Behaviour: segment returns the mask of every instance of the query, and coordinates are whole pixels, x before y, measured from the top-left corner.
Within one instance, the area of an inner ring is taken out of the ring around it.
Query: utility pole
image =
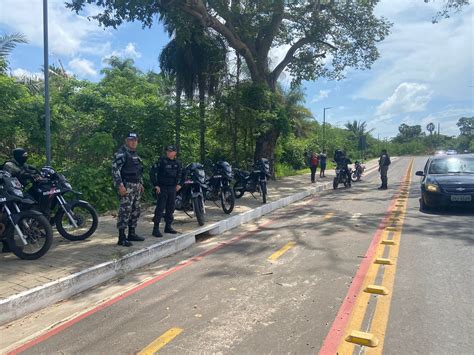
[[[44,43],[44,70],[45,92],[45,128],[46,150],[46,156],[47,166],[51,165],[51,142],[50,119],[49,92],[49,69],[48,46],[48,5],[47,0],[43,0],[43,21]]]
[[[325,145],[326,141],[325,134],[325,122],[326,124],[325,115],[326,110],[333,108],[331,107],[324,107],[323,110],[323,152],[325,149]]]

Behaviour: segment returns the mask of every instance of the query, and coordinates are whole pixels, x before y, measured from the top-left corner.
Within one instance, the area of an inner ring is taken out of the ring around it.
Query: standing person
[[[327,157],[326,150],[324,150],[319,154],[320,172],[320,176],[321,178],[326,177],[325,174]]]
[[[144,241],[144,239],[136,234],[135,231],[140,213],[140,199],[144,190],[142,174],[143,174],[143,167],[142,162],[136,151],[138,140],[136,133],[129,133],[124,144],[115,154],[112,164],[112,174],[115,186],[118,190],[120,201],[120,206],[118,214],[117,227],[119,231],[118,245],[128,247],[133,245],[130,241]],[[128,225],[128,237],[124,233]]]
[[[311,183],[315,183],[315,175],[319,164],[319,160],[318,157],[315,152],[312,152],[309,161],[309,165],[311,172]]]
[[[178,232],[172,228],[173,216],[175,208],[176,193],[181,189],[182,166],[180,161],[176,159],[177,150],[175,146],[171,145],[166,148],[166,156],[159,159],[153,166],[150,171],[150,179],[154,187],[157,196],[157,200],[154,215],[154,226],[152,235],[159,238],[164,236],[159,229],[159,225],[164,212],[165,227],[164,230],[165,233],[177,234]]]
[[[377,189],[381,190],[388,189],[388,172],[389,166],[391,163],[391,161],[386,149],[381,150],[381,155],[379,161],[379,166],[378,171],[380,172],[381,182],[381,186]]]

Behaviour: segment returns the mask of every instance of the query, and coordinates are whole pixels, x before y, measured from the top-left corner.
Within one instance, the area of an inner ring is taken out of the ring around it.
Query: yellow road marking
[[[324,216],[324,220],[328,220],[332,218],[334,216],[334,212],[329,212]]]
[[[284,246],[276,252],[271,255],[268,259],[270,261],[274,261],[278,259],[280,257],[287,251],[292,248],[296,245],[296,243],[292,241],[290,241]]]
[[[362,288],[356,298],[354,307],[340,344],[337,350],[337,354],[353,354],[355,347],[354,343],[365,346],[364,350],[366,354],[382,354],[385,333],[389,317],[391,297],[393,288],[399,249],[400,241],[407,205],[408,196],[403,198],[404,202],[400,207],[392,211],[391,221],[396,229],[387,228],[382,232],[381,241],[374,256],[374,261],[370,266],[365,277]],[[377,296],[377,301],[375,311],[369,329],[365,332],[361,332],[366,315],[371,295],[367,291],[372,288],[379,271],[380,270],[384,271],[381,285],[376,285],[389,294],[382,294]],[[411,183],[411,179],[414,159],[412,160],[409,167],[406,180],[408,185]],[[379,261],[391,261],[394,265],[383,266],[375,262],[378,258]],[[391,241],[395,245],[388,245],[384,243],[391,232],[392,236]],[[385,248],[389,248],[389,255],[387,259],[383,258]]]
[[[137,354],[138,355],[151,355],[157,352],[167,344],[170,342],[183,331],[183,329],[174,327],[170,329],[155,340]]]

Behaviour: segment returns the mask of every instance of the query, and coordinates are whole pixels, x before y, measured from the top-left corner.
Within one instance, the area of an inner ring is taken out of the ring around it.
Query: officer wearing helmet
[[[12,159],[6,162],[3,167],[3,170],[8,171],[10,174],[18,179],[22,185],[27,185],[31,181],[37,180],[41,178],[37,169],[27,164],[28,154],[26,150],[22,148],[17,148],[12,151]]]
[[[150,171],[150,179],[154,187],[157,198],[156,206],[154,216],[154,226],[152,235],[159,238],[164,236],[159,230],[159,225],[164,212],[165,227],[164,230],[165,233],[175,234],[178,232],[172,228],[173,216],[175,208],[176,193],[181,189],[182,181],[182,165],[180,161],[176,159],[177,151],[176,147],[171,145],[166,148],[166,156],[161,157],[153,166]]]
[[[135,231],[140,213],[140,202],[141,196],[144,191],[142,173],[143,175],[143,167],[141,158],[137,154],[136,150],[138,142],[138,138],[136,133],[129,133],[125,140],[125,144],[115,153],[112,164],[112,173],[114,184],[117,189],[120,201],[120,205],[117,222],[117,227],[119,231],[118,245],[128,247],[133,245],[130,241],[144,241],[144,238],[137,235]],[[128,237],[125,231],[128,226]]]

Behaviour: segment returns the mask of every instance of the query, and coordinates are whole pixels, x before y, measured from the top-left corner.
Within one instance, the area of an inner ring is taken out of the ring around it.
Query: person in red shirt
[[[315,183],[315,177],[316,173],[319,163],[319,159],[316,153],[314,152],[312,152],[309,161],[309,165],[311,172],[311,183]]]

